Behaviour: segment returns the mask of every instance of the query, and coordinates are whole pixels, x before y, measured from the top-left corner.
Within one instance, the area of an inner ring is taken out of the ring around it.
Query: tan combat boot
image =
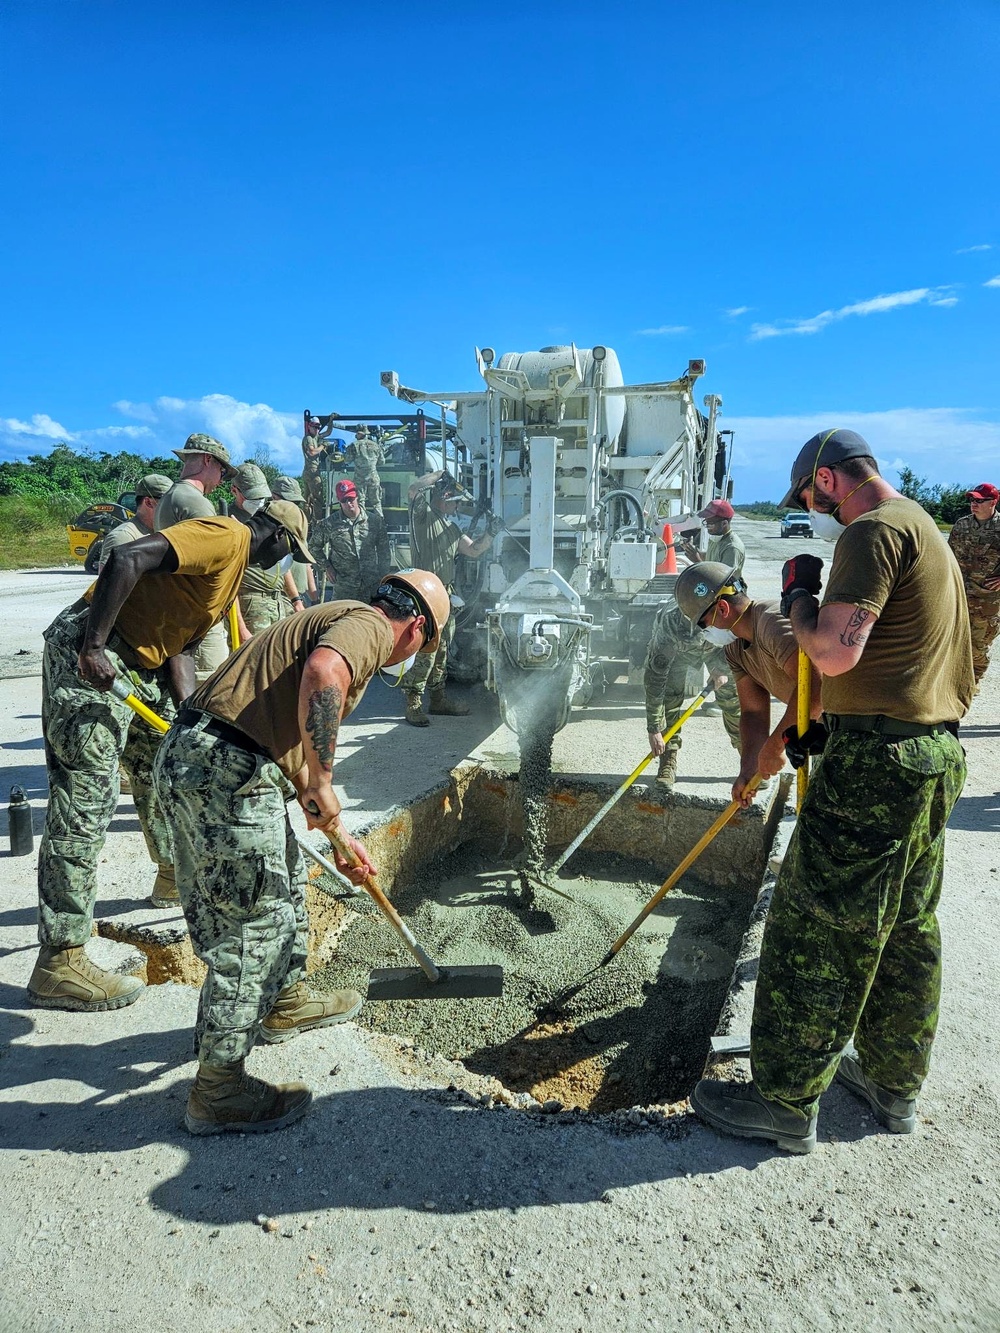
[[[159,908],[180,908],[180,896],[176,883],[174,867],[161,865],[158,868],[150,899],[152,906]]]
[[[300,1033],[350,1020],[356,1016],[363,1004],[363,997],[355,990],[341,990],[322,995],[313,995],[303,981],[280,991],[273,1008],[263,1021],[260,1034],[263,1041],[270,1043],[280,1043],[292,1039]]]
[[[414,691],[404,691],[406,706],[405,721],[413,726],[424,727],[430,725],[430,719],[423,710],[422,701],[422,692]]]
[[[668,747],[659,758],[656,784],[666,789],[672,789],[675,782],[678,758],[678,749],[674,747]]]
[[[451,700],[446,696],[444,688],[430,692],[429,713],[434,714],[452,716],[465,716],[469,714],[470,708],[467,704]]]
[[[58,949],[42,945],[26,991],[34,1006],[89,1012],[113,1010],[132,1004],[145,988],[145,984],[137,975],[119,975],[100,968],[88,958],[83,945]]]
[[[300,1082],[273,1086],[244,1072],[243,1060],[233,1065],[219,1066],[200,1064],[196,1078],[189,1094],[184,1120],[186,1129],[193,1135],[212,1135],[226,1132],[263,1133],[279,1129],[296,1121],[308,1110],[312,1100],[312,1093]]]

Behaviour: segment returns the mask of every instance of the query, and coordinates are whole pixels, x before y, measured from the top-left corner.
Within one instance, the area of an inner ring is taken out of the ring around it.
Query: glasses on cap
[[[375,592],[373,600],[383,600],[414,617],[423,615],[425,619],[424,632],[424,644],[430,643],[433,633],[431,618],[424,610],[415,595],[403,590],[394,584],[382,583]]]

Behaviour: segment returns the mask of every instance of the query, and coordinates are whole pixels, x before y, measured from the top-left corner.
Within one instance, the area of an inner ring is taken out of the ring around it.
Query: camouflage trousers
[[[360,478],[355,474],[354,481],[360,498],[366,511],[382,513],[382,499],[383,491],[378,474],[365,478]]]
[[[273,593],[259,592],[241,595],[239,601],[243,618],[251,634],[255,634],[291,614],[290,604],[282,592],[277,590]]]
[[[54,947],[82,946],[90,936],[97,890],[97,863],[120,795],[120,766],[128,773],[134,802],[151,861],[168,868],[173,860],[169,831],[153,791],[152,766],[161,736],[111,693],[100,693],[78,675],[77,661],[89,612],[87,607],[65,609],[45,631],[42,682],[42,719],[49,797],[38,862],[39,942]],[[174,716],[164,672],[139,670],[130,673],[116,650],[116,636],[111,635],[107,655],[121,673],[138,681],[134,692],[162,716]]]
[[[305,903],[306,870],[285,809],[293,788],[273,762],[204,732],[199,725],[174,727],[161,743],[154,770],[157,793],[172,830],[177,883],[195,954],[209,968],[201,993],[195,1038],[197,1056],[202,1063],[225,1066],[242,1060],[253,1048],[260,1025],[283,988],[304,976],[308,938],[308,922]]]
[[[977,685],[988,668],[990,648],[1000,629],[1000,603],[995,599],[980,599],[969,596],[968,600],[975,680]]]
[[[659,708],[647,709],[648,730],[666,731],[679,719],[684,711],[687,692],[687,673],[691,665],[699,666],[702,660],[700,654],[693,662],[681,654],[672,663],[664,685]],[[728,682],[715,691],[715,698],[722,711],[725,730],[734,748],[740,749],[740,709],[737,689],[730,674]],[[683,730],[667,744],[667,749],[679,749],[682,744]],[[655,725],[661,715],[663,720],[661,725]]]
[[[434,653],[419,653],[414,664],[401,680],[400,687],[404,692],[413,692],[422,694],[426,686],[432,692],[442,690],[446,684],[448,649],[455,635],[455,618],[451,613],[442,634],[438,648]]]
[[[965,782],[963,749],[951,734],[901,739],[846,731],[832,733],[813,775],[779,875],[763,937],[751,1035],[751,1058],[755,1082],[765,1096],[811,1113],[833,1077],[843,1049],[853,1034],[866,1076],[903,1097],[915,1096],[926,1075],[937,1022],[941,979],[941,952],[936,910],[942,886],[946,823]]]

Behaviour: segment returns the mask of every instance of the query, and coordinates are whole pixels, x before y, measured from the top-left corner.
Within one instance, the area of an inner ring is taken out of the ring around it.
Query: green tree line
[[[80,501],[80,508],[90,503],[115,501],[120,493],[133,489],[143,475],[155,472],[176,478],[180,471],[180,460],[173,457],[146,458],[129,452],[79,453],[60,441],[48,455],[31,455],[26,462],[5,462],[0,465],[0,496]]]

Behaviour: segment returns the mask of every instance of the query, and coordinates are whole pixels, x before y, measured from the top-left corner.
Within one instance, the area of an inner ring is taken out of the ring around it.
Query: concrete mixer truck
[[[461,679],[483,679],[497,693],[504,721],[517,733],[534,724],[540,706],[556,731],[565,724],[572,703],[585,704],[604,683],[607,662],[641,664],[656,608],[670,596],[675,576],[666,572],[663,524],[678,525],[728,489],[729,453],[717,425],[722,398],[706,394],[701,412],[695,402],[695,383],[705,372],[704,361],[690,360],[685,373],[671,381],[626,385],[614,350],[601,346],[582,350],[571,344],[497,357],[490,347],[475,352],[484,387],[468,392],[415,390],[402,385],[395,371],[382,372],[381,384],[395,397],[409,403],[428,403],[455,424],[446,461],[475,498],[473,528],[481,516],[496,515],[503,525],[490,553],[476,561],[461,561],[456,637],[448,666]]]

